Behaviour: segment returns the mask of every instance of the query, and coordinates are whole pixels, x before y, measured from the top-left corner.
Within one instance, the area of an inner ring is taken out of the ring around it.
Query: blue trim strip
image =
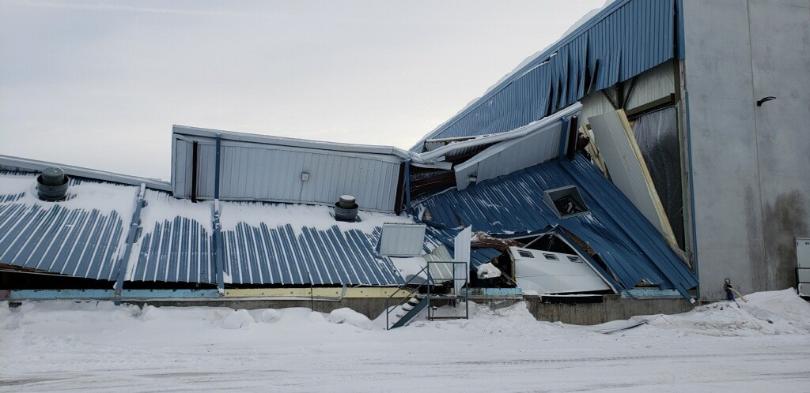
[[[119,295],[116,290],[93,289],[84,290],[78,289],[71,289],[67,290],[11,290],[7,300],[35,300],[68,299],[107,300],[136,299],[162,299],[185,298],[220,298],[218,290],[203,290],[189,289],[167,290],[131,289],[125,289]]]
[[[215,140],[215,181],[214,198],[219,200],[220,190],[220,177],[221,155],[221,139],[218,135]]]
[[[224,247],[222,240],[219,205],[219,201],[215,200],[213,209],[212,220],[212,226],[213,230],[212,239],[212,251],[215,259],[216,279],[218,289],[224,290],[224,268],[222,251]]]

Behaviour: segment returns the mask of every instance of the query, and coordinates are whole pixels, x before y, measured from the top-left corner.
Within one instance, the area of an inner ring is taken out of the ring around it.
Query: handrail
[[[385,306],[386,314],[386,330],[390,330],[389,316],[391,312],[391,308],[389,305],[392,298],[410,284],[415,278],[419,277],[422,273],[428,269],[429,264],[427,264],[408,280],[404,283],[399,286],[386,300]],[[422,287],[423,283],[416,287],[415,290],[417,290]],[[429,276],[429,270],[428,273]]]

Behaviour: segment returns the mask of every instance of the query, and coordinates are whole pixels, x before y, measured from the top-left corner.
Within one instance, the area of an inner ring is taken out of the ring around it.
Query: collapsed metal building
[[[760,278],[753,260],[775,245],[752,246],[769,216],[763,211],[757,222],[739,225],[735,216],[738,184],[718,177],[727,169],[703,154],[720,135],[703,131],[713,123],[702,114],[716,103],[704,96],[705,60],[685,61],[706,51],[700,12],[721,9],[723,5],[688,1],[617,0],[608,5],[556,43],[530,59],[468,107],[423,138],[409,152],[392,147],[321,142],[179,126],[173,127],[171,182],[166,182],[11,157],[0,157],[0,287],[10,299],[63,297],[195,299],[346,296],[409,297],[420,286],[453,288],[458,277],[465,276],[463,286],[481,296],[582,294],[642,297],[718,298],[717,281],[729,275],[747,291],[784,286],[783,271]],[[56,165],[64,171],[67,190],[56,202],[38,198],[43,170]],[[743,250],[723,238],[760,227]],[[762,5],[746,12],[782,12],[779,5]],[[420,311],[417,302],[401,305],[405,314]],[[752,99],[747,111],[771,110],[767,102],[761,108]],[[727,202],[721,207],[706,199],[711,193]],[[468,267],[460,276],[452,262]],[[432,271],[429,264],[452,263]],[[728,211],[720,219],[714,209]],[[718,28],[737,29],[721,23]]]

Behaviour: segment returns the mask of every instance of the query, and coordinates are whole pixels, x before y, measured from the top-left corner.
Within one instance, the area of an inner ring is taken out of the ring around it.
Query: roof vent
[[[59,201],[65,199],[68,186],[68,176],[66,176],[61,168],[55,167],[46,167],[37,178],[37,188],[39,200],[47,201]]]
[[[358,208],[356,201],[354,196],[348,195],[341,195],[338,202],[335,205],[334,209],[335,213],[334,215],[336,220],[341,221],[346,221],[353,222],[357,220]]]

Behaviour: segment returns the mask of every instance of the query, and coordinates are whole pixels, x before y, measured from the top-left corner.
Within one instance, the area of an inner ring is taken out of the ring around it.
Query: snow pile
[[[232,230],[236,228],[237,224],[242,223],[253,226],[264,224],[272,228],[291,224],[297,235],[301,233],[301,228],[307,227],[319,230],[327,230],[334,226],[344,231],[355,229],[368,234],[372,233],[376,227],[381,227],[383,223],[414,223],[413,219],[404,215],[400,216],[389,214],[362,211],[358,212],[360,222],[348,222],[336,221],[332,215],[333,209],[327,206],[313,205],[266,203],[232,202],[221,202],[221,222],[223,230]]]
[[[792,334],[810,334],[810,304],[799,297],[794,289],[756,293],[745,296],[747,302],[738,298],[737,303],[724,301],[697,307],[691,312],[671,316],[660,315],[648,317],[650,326],[658,329],[675,330],[680,333],[719,336],[746,336]]]
[[[371,320],[369,320],[366,316],[355,311],[349,308],[341,308],[333,311],[328,315],[327,320],[330,322],[337,324],[346,324],[370,331],[374,326]]]

